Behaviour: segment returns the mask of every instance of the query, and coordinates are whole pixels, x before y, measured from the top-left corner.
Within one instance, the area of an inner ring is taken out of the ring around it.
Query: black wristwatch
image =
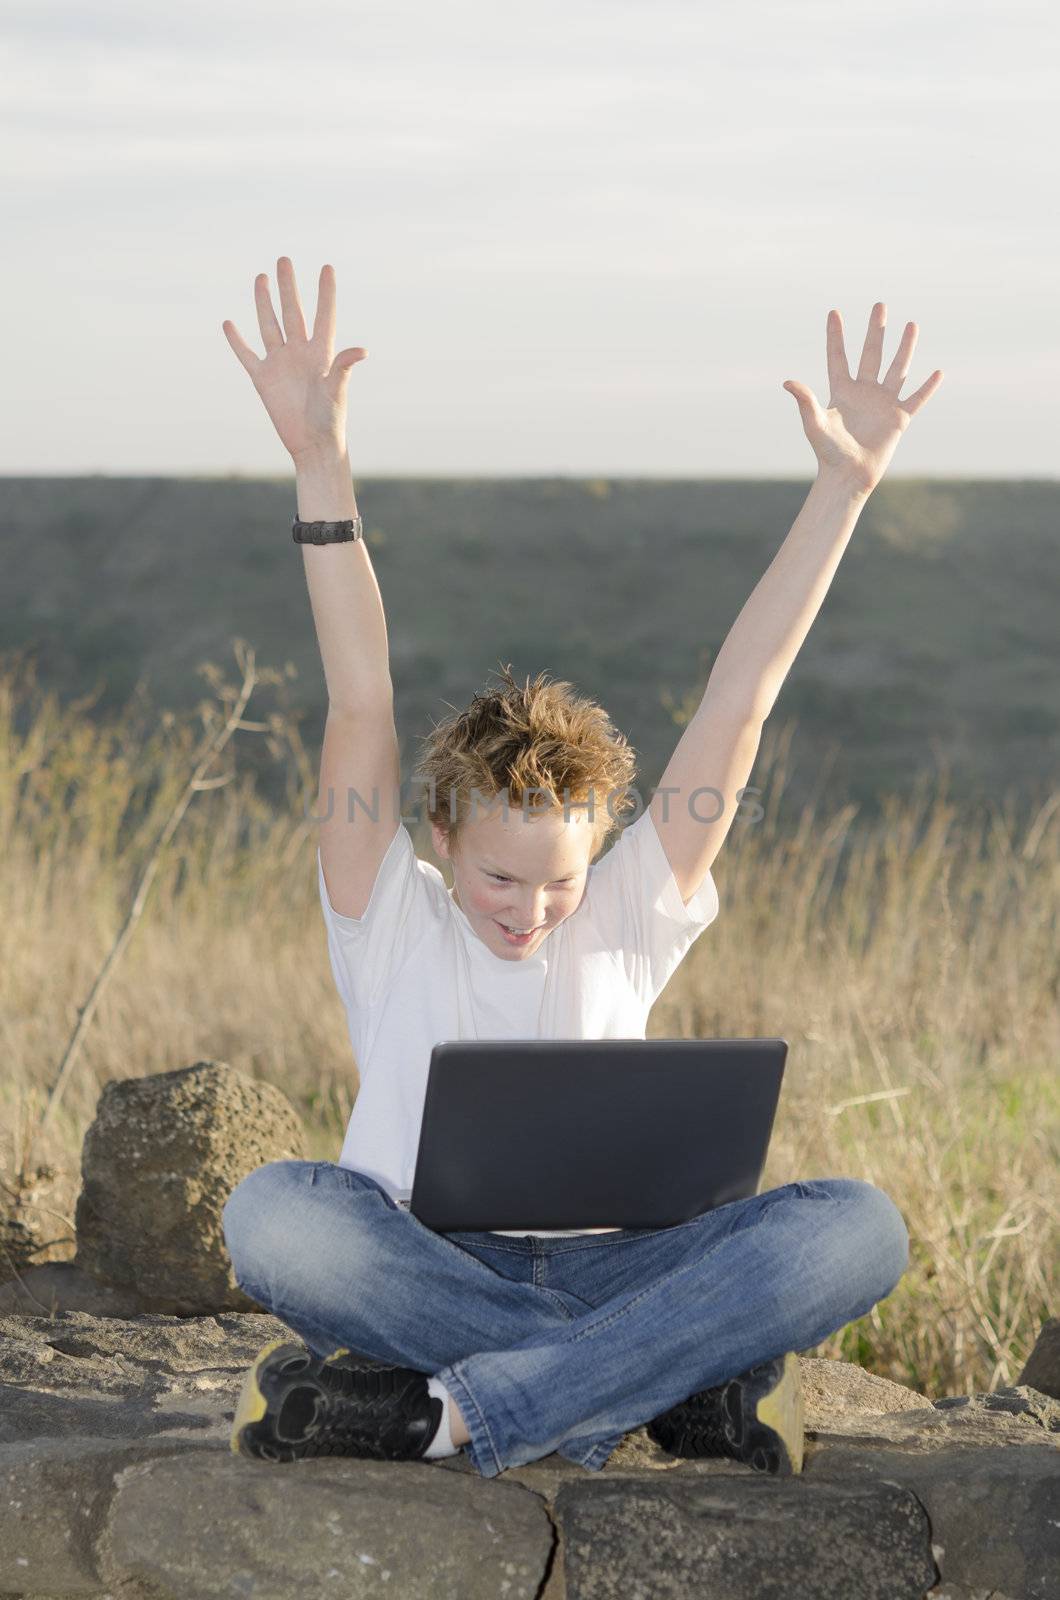
[[[296,515],[292,524],[292,537],[294,542],[303,543],[322,544],[355,540],[363,536],[363,521],[360,515],[354,518],[336,521],[317,520],[313,521],[302,521]]]

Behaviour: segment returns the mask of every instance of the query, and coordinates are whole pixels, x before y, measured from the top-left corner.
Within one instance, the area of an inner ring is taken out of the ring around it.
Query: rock
[[[305,1136],[297,1114],[280,1090],[217,1062],[203,1061],[185,1069],[105,1084],[82,1150],[82,1189],[76,1205],[77,1269],[102,1283],[137,1294],[142,1309],[188,1316],[222,1309],[247,1310],[256,1305],[236,1284],[224,1239],[221,1212],[230,1193],[249,1172],[273,1159],[305,1159]]]
[[[988,1589],[980,1587],[971,1588],[961,1585],[944,1582],[928,1591],[925,1600],[1010,1600],[1012,1598],[993,1588]]]
[[[754,1482],[690,1481],[670,1477],[650,1483],[591,1481],[565,1484],[556,1496],[555,1515],[563,1546],[567,1600],[683,1600],[690,1595],[722,1595],[731,1600],[827,1600],[857,1595],[857,1600],[920,1600],[938,1574],[930,1552],[930,1524],[914,1496],[887,1482],[853,1487],[759,1478]]]
[[[51,1317],[0,1316],[0,1445],[28,1440],[113,1437],[144,1440],[165,1436],[227,1443],[230,1431],[224,1413],[233,1412],[244,1374],[263,1344],[291,1334],[284,1324],[269,1314],[228,1314],[192,1319],[149,1313],[133,1319],[98,1319],[86,1313],[70,1312]]]
[[[1060,1405],[1050,1396],[1041,1394],[1033,1386],[1022,1384],[1017,1386],[1005,1386],[986,1394],[946,1397],[933,1402],[934,1409],[962,1412],[960,1420],[967,1426],[974,1426],[981,1412],[1003,1412],[1013,1416],[1033,1419],[1050,1432],[1060,1432]]]
[[[175,1457],[130,1465],[116,1476],[111,1514],[99,1546],[100,1573],[109,1588],[131,1576],[175,1600],[203,1600],[222,1595],[253,1595],[255,1600],[288,1600],[296,1594],[356,1597],[390,1593],[398,1600],[532,1600],[539,1594],[554,1544],[552,1525],[540,1498],[515,1483],[441,1471],[427,1462],[385,1463],[344,1459],[296,1462],[289,1471],[226,1454]]]
[[[1044,1324],[1024,1368],[1017,1378],[1017,1386],[1028,1385],[1045,1394],[1060,1399],[1060,1319],[1050,1318]]]
[[[908,1439],[903,1450],[868,1450],[847,1446],[815,1451],[806,1468],[807,1483],[832,1479],[849,1489],[859,1482],[879,1483],[881,1476],[915,1496],[930,1521],[933,1557],[947,1583],[956,1586],[955,1594],[984,1592],[1017,1600],[1044,1600],[1060,1591],[1060,1533],[1055,1512],[1060,1500],[1060,1454],[1044,1429],[1025,1412],[1022,1427],[1013,1416],[984,1407],[974,1431],[942,1448],[936,1436],[928,1449],[918,1449],[915,1439]],[[1045,1445],[1030,1443],[1036,1429]],[[992,1432],[998,1442],[987,1443]]]
[[[874,1375],[851,1363],[810,1357],[799,1357],[804,1397],[806,1430],[829,1426],[839,1418],[871,1414],[875,1415],[922,1409],[931,1402],[924,1395],[899,1383]]]
[[[828,1431],[820,1430],[806,1463],[806,1478],[836,1478],[847,1484],[884,1476],[914,1493],[930,1518],[934,1558],[953,1589],[952,1600],[969,1600],[983,1592],[993,1600],[1041,1600],[1060,1589],[1060,1526],[1048,1513],[1060,1500],[1060,1403],[1023,1384],[986,1394],[943,1398],[927,1410],[845,1423],[842,1418]]]
[[[989,1394],[950,1397],[938,1400],[922,1409],[877,1415],[838,1415],[813,1430],[807,1429],[807,1436],[823,1448],[838,1443],[892,1444],[921,1451],[952,1448],[957,1445],[1048,1443],[1055,1446],[1058,1442],[1047,1437],[1060,1432],[1060,1403],[1027,1386],[1002,1388]]]
[[[495,1596],[561,1600],[611,1594],[629,1600],[697,1593],[776,1595],[896,1600],[906,1593],[946,1600],[1040,1600],[1056,1588],[1055,1528],[1045,1508],[1057,1490],[1060,1403],[1026,1385],[935,1402],[839,1362],[802,1358],[816,1426],[808,1431],[804,1473],[792,1480],[770,1479],[726,1458],[687,1460],[666,1455],[638,1428],[626,1436],[599,1474],[554,1455],[482,1480],[463,1453],[434,1462],[378,1463],[346,1458],[273,1467],[232,1455],[229,1429],[246,1370],[264,1343],[293,1335],[280,1320],[260,1311],[183,1318],[162,1312],[115,1318],[68,1310],[52,1316],[0,1315],[0,1595],[122,1600],[172,1600],[182,1596],[299,1593]],[[891,1409],[867,1413],[857,1407],[881,1402]]]
[[[118,1440],[90,1437],[0,1446],[0,1595],[31,1593],[98,1597],[102,1584],[96,1547],[112,1502],[116,1475],[140,1458],[195,1447],[197,1460],[203,1459],[199,1447],[172,1441],[146,1446],[134,1440]],[[220,1442],[213,1448],[220,1455],[224,1447]]]

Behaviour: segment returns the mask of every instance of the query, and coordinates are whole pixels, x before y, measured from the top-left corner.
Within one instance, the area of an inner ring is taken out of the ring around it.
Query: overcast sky
[[[889,475],[1056,476],[1058,423],[1056,132],[1058,25],[1049,3],[670,0],[491,0],[178,0],[7,0],[2,19],[5,362],[0,464],[3,473],[289,473],[292,464],[220,326],[228,317],[260,354],[253,277],[291,255],[311,329],[321,263],[337,269],[338,348],[361,343],[371,354],[349,377],[349,447],[354,473],[812,476],[815,461],[784,379],[802,379],[826,404],[825,317],[840,309],[854,371],[874,299],[888,303],[887,368],[906,319],[921,327],[905,396],[940,366],[946,379],[899,443]]]

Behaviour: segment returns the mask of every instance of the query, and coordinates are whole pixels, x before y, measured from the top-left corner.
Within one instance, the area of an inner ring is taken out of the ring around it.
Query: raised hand
[[[856,378],[850,375],[844,343],[842,318],[838,310],[830,310],[827,321],[827,366],[830,391],[827,410],[822,408],[810,388],[792,379],[782,384],[798,402],[803,428],[822,468],[849,481],[859,491],[869,493],[881,479],[899,440],[911,420],[944,380],[939,368],[905,401],[899,399],[918,337],[917,324],[907,322],[896,353],[882,382],[878,381],[886,319],[886,305],[880,301],[873,306]]]
[[[346,453],[346,387],[351,367],[368,356],[364,347],[349,347],[334,355],[336,313],[335,270],[327,263],[320,270],[316,314],[312,337],[308,336],[291,258],[282,255],[276,263],[283,322],[282,331],[276,317],[265,272],[255,277],[254,288],[259,327],[266,353],[263,360],[244,342],[231,320],[221,324],[232,349],[249,374],[282,441],[295,461],[333,452]]]

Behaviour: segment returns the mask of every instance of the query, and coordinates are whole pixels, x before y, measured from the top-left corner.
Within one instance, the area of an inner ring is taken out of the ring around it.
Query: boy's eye
[[[496,881],[502,881],[506,882],[511,881],[507,876],[494,873],[488,873],[488,875]],[[558,883],[563,884],[573,881],[572,879],[566,879],[562,880],[557,880]]]

